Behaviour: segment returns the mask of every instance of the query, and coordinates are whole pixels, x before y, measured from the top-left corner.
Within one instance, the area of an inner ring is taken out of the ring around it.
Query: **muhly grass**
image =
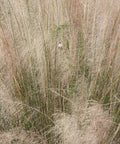
[[[104,140],[106,136],[109,129],[110,129],[111,121],[108,115],[108,112],[104,112],[101,105],[94,102],[90,102],[89,104],[83,104],[85,105],[83,107],[81,107],[79,103],[78,108],[76,103],[75,107],[74,105],[72,110],[73,110],[71,115],[64,113],[55,115],[55,126],[53,130],[55,134],[56,138],[60,143],[73,144],[73,143],[76,144],[90,144],[88,143],[94,144],[98,144],[101,142],[105,143],[104,142],[103,140]],[[87,106],[90,105],[89,107]]]
[[[17,127],[17,128],[10,129],[8,132],[4,132],[0,133],[0,143],[3,144],[12,144],[23,143],[21,144],[25,143],[28,144],[26,143],[32,144],[36,144],[41,143],[41,141],[42,137],[41,137],[37,134],[35,134],[35,133],[31,131],[31,132],[26,131],[22,128],[21,127]],[[43,141],[42,143],[44,144],[47,143]]]
[[[91,0],[38,0],[35,1],[31,0],[1,0],[0,3],[0,84],[0,143],[6,144],[9,143],[28,143],[35,144],[39,143],[46,144],[48,143],[53,144],[61,143],[70,144],[120,144],[120,71],[120,14],[120,0],[99,0],[95,1]]]

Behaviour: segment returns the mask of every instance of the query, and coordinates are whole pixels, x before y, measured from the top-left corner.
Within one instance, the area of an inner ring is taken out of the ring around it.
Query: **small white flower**
[[[59,42],[58,47],[58,48],[62,48],[62,46],[63,46],[61,42]]]

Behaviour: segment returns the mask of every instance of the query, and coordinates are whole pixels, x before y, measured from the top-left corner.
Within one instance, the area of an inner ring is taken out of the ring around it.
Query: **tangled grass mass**
[[[120,144],[120,0],[0,0],[0,144]]]

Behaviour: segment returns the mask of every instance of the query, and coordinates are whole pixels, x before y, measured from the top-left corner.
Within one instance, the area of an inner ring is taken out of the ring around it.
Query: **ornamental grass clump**
[[[39,0],[22,0],[18,1],[14,0],[1,0],[0,5],[0,86],[0,138],[3,134],[6,140],[5,143],[10,143],[6,134],[15,137],[20,132],[13,132],[16,128],[21,128],[29,139],[24,142],[26,143],[35,139],[31,139],[26,132],[37,134],[42,139],[40,140],[36,136],[36,143],[79,143],[91,143],[95,144],[100,143],[112,144],[113,143],[120,143],[119,134],[120,136],[120,72],[120,63],[119,65],[120,57],[120,0],[113,1],[109,0],[99,0],[95,1],[91,0],[43,0],[45,1]],[[25,137],[22,138],[17,141],[23,142]],[[95,101],[95,103],[91,103],[91,101]]]

